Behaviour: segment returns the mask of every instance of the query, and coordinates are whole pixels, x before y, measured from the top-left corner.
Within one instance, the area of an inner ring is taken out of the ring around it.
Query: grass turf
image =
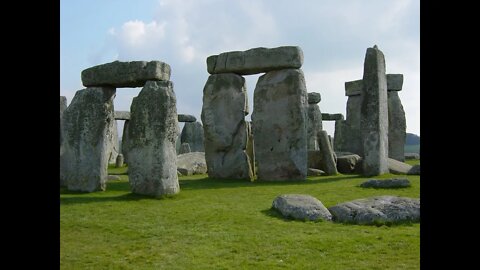
[[[184,177],[179,178],[181,192],[172,198],[154,199],[130,193],[125,167],[114,170],[123,180],[109,182],[105,192],[85,193],[74,193],[60,189],[60,269],[420,269],[420,223],[387,226],[372,226],[339,224],[330,222],[307,222],[284,219],[271,209],[272,199],[281,194],[292,193],[309,194],[319,199],[327,207],[350,200],[379,195],[393,195],[420,198],[420,176],[410,175],[406,176],[412,183],[412,187],[399,189],[365,189],[357,186],[368,178],[351,175],[309,177],[305,182],[270,183],[233,180],[213,180],[204,175]],[[375,179],[394,177],[394,175],[384,175]]]

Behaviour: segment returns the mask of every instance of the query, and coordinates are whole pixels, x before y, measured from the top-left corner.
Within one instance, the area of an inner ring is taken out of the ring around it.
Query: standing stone
[[[129,179],[132,191],[134,193],[159,197],[165,195],[177,194],[180,190],[177,174],[176,156],[175,145],[178,134],[178,124],[176,106],[176,98],[173,89],[173,85],[171,81],[148,81],[138,95],[133,101],[131,105],[131,117],[127,132],[128,136],[128,153]]]
[[[190,146],[191,152],[203,152],[205,151],[204,144],[204,130],[202,124],[199,122],[186,122],[182,130],[180,139],[182,144],[187,142]]]
[[[250,166],[250,167],[252,170],[252,174],[255,175],[256,173],[255,159],[254,148],[254,140],[252,126],[252,122],[250,121],[246,121],[247,127],[247,139],[246,152],[249,158]]]
[[[124,125],[122,138],[121,153],[122,153],[124,158],[124,162],[128,164],[128,128],[130,120],[125,120]],[[135,98],[133,98],[132,103],[134,99],[135,101]]]
[[[182,143],[179,150],[179,154],[183,154],[192,152],[190,147],[189,143]]]
[[[257,180],[272,181],[305,180],[307,175],[307,94],[304,75],[302,69],[285,69],[277,71],[268,72],[259,78],[254,93],[254,110],[252,115],[255,155],[258,167]]]
[[[63,114],[67,107],[67,100],[65,96],[60,96],[60,146],[62,143],[62,136],[63,118]]]
[[[357,80],[356,81],[346,82],[345,85],[345,93],[348,97],[346,111],[346,120],[344,121],[340,120],[341,126],[338,138],[337,137],[337,133],[335,133],[335,151],[347,151],[363,156],[364,154],[361,127],[361,108],[363,100],[363,80]]]
[[[244,118],[248,111],[248,107],[245,80],[242,76],[231,73],[210,75],[203,90],[203,103],[201,117],[203,124],[205,140],[205,154],[208,170],[208,174],[210,178],[231,179],[253,179],[253,173],[246,150],[247,136],[247,126]]]
[[[334,152],[329,141],[327,132],[323,130],[319,132],[319,137],[320,151],[324,165],[325,165],[324,170],[327,175],[334,175],[338,174],[338,173],[336,165],[336,157]]]
[[[383,174],[389,172],[388,165],[388,117],[387,84],[385,72],[385,61],[383,53],[375,47],[373,48],[368,48],[365,57],[363,81],[363,99],[361,109],[361,131],[364,151],[363,170],[363,174],[367,176],[371,176]]]
[[[115,88],[109,87],[93,87],[77,91],[70,104],[63,114],[64,124],[64,128],[63,153],[60,158],[60,177],[61,185],[66,185],[68,190],[76,191],[91,192],[99,190],[105,190],[107,181],[108,151],[111,142],[109,138],[113,129],[114,117],[113,99],[115,95]]]
[[[116,163],[116,159],[120,151],[119,147],[120,149],[118,134],[118,133],[117,123],[115,119],[113,122],[112,132],[108,133],[110,135],[108,139],[110,140],[109,148],[107,151],[107,155],[109,156],[109,160],[108,163],[110,164],[114,164]]]
[[[117,168],[123,167],[124,165],[124,158],[122,154],[118,154],[116,159],[115,166]]]
[[[404,110],[400,99],[398,93],[402,89],[403,81],[403,74],[387,74],[388,98],[388,153],[389,157],[403,162],[405,159],[404,147],[406,138],[406,119]]]
[[[308,94],[308,101],[307,114],[308,118],[307,125],[307,150],[319,150],[318,139],[318,133],[323,129],[322,122],[322,116],[321,112],[317,103],[321,101],[320,93],[312,92]]]

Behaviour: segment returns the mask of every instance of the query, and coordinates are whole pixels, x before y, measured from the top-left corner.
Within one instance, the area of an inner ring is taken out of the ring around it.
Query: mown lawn
[[[273,200],[277,195],[289,193],[309,194],[319,199],[327,207],[349,200],[378,195],[393,195],[420,198],[420,176],[406,175],[413,187],[389,190],[359,188],[359,184],[367,179],[352,175],[309,177],[307,181],[300,183],[275,183],[249,182],[234,180],[213,180],[204,175],[180,178],[181,192],[172,198],[156,199],[130,194],[127,175],[123,174],[126,168],[110,170],[110,173],[121,174],[122,180],[109,182],[105,192],[85,193],[72,193],[60,190],[60,269],[420,269],[420,223],[389,226],[368,226],[337,224],[330,222],[307,222],[286,220],[270,209]],[[380,178],[395,177],[386,175]]]

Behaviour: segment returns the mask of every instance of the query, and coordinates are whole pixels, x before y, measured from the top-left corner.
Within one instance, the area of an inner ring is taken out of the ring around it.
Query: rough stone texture
[[[334,142],[336,151],[345,151],[352,152],[361,156],[365,155],[364,154],[362,139],[361,126],[361,108],[363,100],[363,95],[348,96],[346,111],[346,120],[342,120],[336,121],[335,130],[335,142]]]
[[[345,82],[345,94],[346,96],[350,96],[361,95],[363,90],[363,80],[357,80],[353,81]]]
[[[337,168],[336,165],[336,157],[334,152],[328,139],[328,135],[326,131],[323,130],[318,133],[319,136],[320,152],[322,156],[322,160],[324,161],[325,168],[324,168],[326,175],[334,175],[338,174]]]
[[[67,107],[67,100],[65,96],[60,96],[60,146],[62,145],[62,141],[63,139],[62,135],[63,119],[63,114]]]
[[[177,158],[177,168],[183,175],[204,174],[207,172],[207,166],[205,158],[205,153],[201,152],[190,152],[192,153],[187,153],[178,155]]]
[[[307,164],[308,168],[312,168],[324,170],[325,167],[324,162],[322,158],[322,155],[320,150],[310,150],[308,151],[307,152],[307,156],[308,162]]]
[[[252,122],[250,121],[246,121],[247,129],[247,139],[246,152],[249,158],[250,166],[253,175],[256,175],[255,156],[254,151],[254,140],[252,126]]]
[[[351,155],[355,155],[354,153],[350,152],[335,151],[335,153],[338,159],[338,157],[339,157]]]
[[[123,154],[118,154],[116,159],[115,166],[117,168],[123,167],[124,165],[124,158]]]
[[[128,111],[116,111],[115,110],[114,115],[115,120],[130,120],[130,112]]]
[[[179,154],[183,154],[192,152],[190,147],[189,143],[182,143],[179,150]]]
[[[107,134],[109,134],[108,138],[110,141],[109,145],[109,149],[107,151],[107,156],[109,156],[108,164],[115,164],[116,160],[117,157],[120,152],[120,148],[118,134],[118,130],[116,120],[114,120],[111,128],[112,130]]]
[[[81,78],[84,86],[110,86],[119,88],[122,87],[143,87],[147,81],[168,81],[170,78],[171,69],[168,64],[160,61],[152,61],[148,62],[144,61],[139,61],[125,62],[115,61],[113,62],[99,65],[86,69],[81,72]]]
[[[361,120],[360,125],[364,151],[363,160],[363,173],[366,177],[388,173],[388,112],[387,85],[385,71],[385,61],[383,53],[375,47],[373,48],[368,48],[365,57],[363,81],[363,89],[362,93],[363,99],[361,107]]]
[[[178,122],[196,122],[197,120],[195,116],[191,115],[182,114],[178,114]]]
[[[318,169],[312,168],[308,168],[307,173],[308,176],[319,176],[327,174],[323,171]]]
[[[345,174],[355,173],[354,172],[356,167],[361,158],[359,155],[353,154],[351,155],[346,155],[338,156],[337,154],[337,169],[340,173]]]
[[[420,175],[420,164],[419,164],[412,166],[412,168],[406,173],[409,175]]]
[[[60,157],[60,186],[66,186],[68,190],[76,191],[91,192],[99,190],[105,190],[107,181],[108,151],[111,142],[110,138],[113,127],[114,119],[113,99],[115,95],[115,88],[99,87],[94,87],[77,91],[69,106],[64,112],[63,117],[64,122],[62,147],[63,152]]]
[[[409,160],[414,159],[420,159],[420,155],[417,153],[405,153],[404,155],[405,159]]]
[[[388,158],[388,164],[389,172],[393,174],[407,174],[410,170],[413,167],[410,165],[399,161],[394,159]]]
[[[379,196],[377,197],[366,198],[338,204],[328,208],[333,217],[333,220],[337,222],[369,225],[408,222],[416,222],[420,221],[420,199],[391,196]]]
[[[343,114],[339,113],[336,114],[322,113],[322,120],[325,121],[333,121],[344,120],[344,118]]]
[[[210,74],[225,73],[234,73],[242,75],[247,75],[291,68],[300,68],[303,64],[304,59],[302,49],[297,46],[281,46],[283,47],[271,48],[262,48],[264,47],[250,49],[246,51],[239,51],[225,52],[218,55],[212,55],[207,58],[207,69]]]
[[[411,185],[410,181],[408,179],[404,178],[394,178],[390,179],[385,179],[379,180],[375,179],[371,179],[360,184],[361,187],[368,188],[397,188],[410,187]]]
[[[254,93],[254,110],[252,116],[255,153],[255,157],[258,167],[257,180],[276,181],[305,180],[307,172],[307,93],[303,71],[299,69],[287,69],[278,71],[270,71],[258,79]]]
[[[247,126],[244,118],[248,111],[247,98],[245,80],[242,76],[231,73],[225,74],[216,74],[209,76],[203,91],[203,103],[201,117],[203,124],[205,140],[205,154],[208,170],[208,175],[212,178],[235,179],[253,179],[253,172],[250,166],[249,156],[246,154],[247,134]]]
[[[316,92],[311,92],[309,93],[308,94],[308,104],[318,104],[321,100],[321,94]]]
[[[275,198],[272,204],[272,208],[273,208],[280,212],[284,217],[288,218],[292,218],[298,220],[308,220],[312,221],[323,220],[329,221],[332,220],[332,216],[326,207],[317,199],[309,195],[295,194],[285,194],[279,196]]]
[[[124,162],[128,164],[128,139],[129,141],[128,132],[128,127],[130,122],[129,120],[125,120],[124,125],[122,138],[121,149],[121,153],[122,153],[124,158]],[[134,99],[135,101],[135,98],[133,98],[132,103]]]
[[[117,181],[121,180],[121,177],[116,175],[108,175],[107,180],[108,181]]]
[[[128,151],[129,179],[132,192],[140,194],[158,197],[164,195],[175,194],[180,191],[177,173],[176,156],[175,145],[178,134],[178,124],[176,106],[176,99],[172,82],[168,81],[148,81],[138,95],[133,101],[131,105],[131,117],[127,132],[128,136]]]
[[[204,142],[204,129],[201,123],[199,122],[186,122],[182,130],[180,139],[181,143],[188,143],[190,146],[191,152],[203,152],[205,151]]]
[[[322,115],[318,105],[316,104],[308,104],[307,107],[307,115],[308,119],[307,124],[307,149],[310,150],[319,150],[318,133],[323,129],[322,120]]]
[[[401,91],[403,86],[403,81],[404,79],[403,74],[386,74],[387,83],[387,87],[388,91]]]
[[[405,161],[404,150],[406,136],[406,121],[405,112],[403,108],[402,104],[397,91],[388,91],[388,156],[399,161]]]

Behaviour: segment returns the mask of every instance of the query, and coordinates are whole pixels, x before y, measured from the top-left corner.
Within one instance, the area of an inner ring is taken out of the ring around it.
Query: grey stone
[[[328,135],[326,131],[323,130],[318,133],[319,136],[320,152],[322,156],[322,159],[324,162],[326,175],[334,175],[338,174],[337,168],[336,165],[336,157],[332,148],[329,140],[328,139]]]
[[[336,151],[340,151],[351,152],[363,156],[364,154],[362,138],[361,127],[360,128],[361,120],[361,107],[363,99],[363,95],[348,96],[346,111],[346,120],[340,120],[335,122],[335,143],[334,141]]]
[[[258,166],[257,175],[257,180],[274,181],[286,181],[305,180],[307,173],[307,134],[306,130],[307,122],[307,93],[303,71],[299,69],[286,69],[266,73],[258,79],[254,93],[254,110],[251,117],[253,124],[255,158]]]
[[[125,120],[124,125],[122,136],[121,153],[122,153],[124,158],[124,162],[128,164],[128,139],[129,141],[128,132],[128,127],[130,122],[129,120]],[[132,103],[134,99],[135,101],[135,98],[133,98]]]
[[[408,179],[404,178],[394,178],[390,179],[384,179],[380,180],[376,179],[371,179],[360,184],[361,187],[368,188],[397,188],[410,187],[411,185],[410,181]]]
[[[121,180],[121,177],[116,175],[108,175],[107,180],[108,181],[117,181]]]
[[[285,194],[279,196],[275,198],[272,204],[272,208],[280,212],[284,217],[291,218],[298,220],[307,220],[314,221],[321,220],[328,221],[332,220],[332,216],[326,207],[319,200],[314,197],[309,195],[295,194]]]
[[[180,190],[177,173],[175,144],[178,134],[178,124],[176,106],[176,99],[172,82],[168,81],[148,81],[134,100],[131,105],[131,117],[127,132],[128,136],[128,150],[129,182],[133,193],[159,197],[178,193]]]
[[[178,122],[195,122],[197,121],[196,117],[192,115],[182,114],[178,114]]]
[[[60,96],[60,146],[62,143],[62,134],[63,118],[63,114],[67,107],[67,100],[65,96]]]
[[[120,168],[124,166],[124,158],[123,154],[118,154],[116,160],[115,166],[116,168]]]
[[[370,225],[409,222],[416,222],[420,221],[420,199],[391,196],[379,196],[377,197],[366,198],[338,204],[328,208],[333,217],[333,220],[337,222]]]
[[[60,182],[61,186],[66,186],[68,190],[76,191],[89,192],[100,190],[105,190],[107,177],[108,155],[107,156],[111,141],[109,138],[113,129],[114,117],[113,99],[115,95],[115,88],[99,87],[94,87],[77,91],[69,106],[64,112],[63,116],[64,124],[63,132],[62,152],[60,158]]]
[[[179,154],[189,153],[192,152],[190,148],[190,147],[189,143],[182,143],[179,150]]]
[[[420,175],[420,164],[419,164],[412,166],[412,168],[406,173],[409,175]]]
[[[350,96],[361,95],[363,90],[362,91],[363,85],[363,81],[361,80],[357,80],[353,81],[345,82],[345,94],[346,96]]]
[[[185,168],[181,168],[177,167],[177,175],[180,174],[180,176],[187,176],[192,175],[192,172]]]
[[[319,176],[327,174],[323,171],[319,169],[312,168],[308,168],[307,172],[307,176]]]
[[[344,120],[344,118],[343,114],[339,113],[335,114],[322,113],[322,121],[333,121]]]
[[[363,157],[363,173],[366,177],[388,173],[388,112],[387,87],[385,72],[385,61],[383,53],[379,50],[374,48],[368,48],[365,57],[363,83],[363,91],[362,93],[363,99],[361,107],[361,123],[360,123],[364,154]]]
[[[386,74],[387,80],[387,87],[388,91],[401,91],[403,86],[403,74]]]
[[[321,100],[321,94],[316,92],[311,92],[309,93],[308,94],[308,104],[318,104]]]
[[[318,143],[319,138],[317,137],[319,137],[318,133],[323,129],[322,120],[322,115],[318,105],[316,104],[308,104],[307,107],[307,115],[308,119],[307,124],[307,149],[310,150],[319,150],[319,141]]]
[[[235,179],[244,179],[253,180],[253,174],[250,164],[249,158],[246,153],[247,133],[247,128],[245,120],[245,116],[248,109],[245,80],[242,76],[231,73],[210,75],[203,90],[203,103],[201,117],[204,129],[205,143],[205,154],[208,170],[208,175],[212,178]]]
[[[322,155],[320,150],[310,150],[308,151],[307,152],[307,156],[308,162],[307,164],[308,168],[312,168],[324,170],[325,167],[324,162],[322,158]]]
[[[130,120],[130,112],[128,111],[116,111],[115,110],[114,115],[115,120]]]
[[[271,48],[262,48],[264,47],[250,49],[246,51],[234,51],[221,53],[220,55],[212,55],[207,58],[207,69],[210,74],[225,73],[234,73],[242,75],[247,75],[291,68],[300,68],[304,62],[303,52],[301,48],[297,46],[281,46],[283,47]]]
[[[177,158],[177,169],[184,175],[203,174],[207,173],[207,166],[205,158],[205,153],[201,152],[190,152],[192,153],[187,153],[178,155]]]
[[[109,147],[107,150],[107,156],[109,157],[108,162],[110,164],[115,164],[116,160],[117,157],[120,151],[120,148],[118,134],[118,130],[116,120],[113,120],[113,125],[111,129],[111,132],[108,133]]]
[[[345,174],[355,173],[354,172],[356,167],[361,158],[360,156],[355,154],[350,154],[352,155],[346,155],[338,156],[337,154],[337,169],[340,173]]]
[[[255,154],[254,153],[254,140],[252,128],[252,122],[250,121],[246,121],[247,129],[247,139],[246,152],[249,158],[250,166],[253,175],[256,175]]]
[[[405,112],[403,108],[402,104],[397,91],[388,91],[388,156],[399,161],[405,161],[405,153],[404,153],[406,137],[406,121]]]
[[[410,165],[399,161],[394,159],[388,158],[388,164],[389,172],[393,174],[407,174],[410,170],[413,167]]]
[[[148,62],[144,61],[139,61],[125,62],[115,61],[113,62],[99,65],[85,69],[81,73],[82,82],[84,86],[110,86],[119,88],[122,87],[143,87],[147,81],[168,81],[170,78],[171,69],[168,64],[160,61],[152,61]]]
[[[405,153],[404,155],[405,159],[409,160],[414,159],[420,159],[420,155],[417,153]]]
[[[335,151],[335,153],[337,157],[338,158],[344,156],[353,155],[357,155],[351,152],[345,152],[339,151]]]
[[[205,151],[204,144],[204,130],[202,124],[199,122],[186,122],[182,130],[180,139],[181,143],[188,143],[190,146],[191,152],[203,152]]]

